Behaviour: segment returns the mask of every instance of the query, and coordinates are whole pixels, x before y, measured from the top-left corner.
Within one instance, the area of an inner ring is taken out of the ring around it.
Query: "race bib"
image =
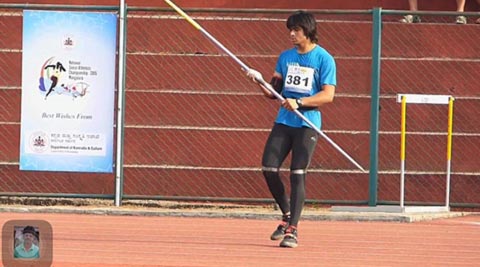
[[[314,75],[314,69],[306,67],[298,66],[288,66],[288,69],[285,82],[285,90],[288,91],[300,93],[307,93],[311,92]]]

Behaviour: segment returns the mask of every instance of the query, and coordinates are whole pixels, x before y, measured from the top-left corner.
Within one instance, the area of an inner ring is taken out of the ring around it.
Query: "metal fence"
[[[60,196],[113,198],[115,191],[115,178],[121,177],[122,198],[266,202],[271,200],[260,170],[261,153],[278,108],[278,102],[265,99],[234,62],[187,22],[170,10],[159,8],[128,8],[126,23],[125,107],[124,120],[120,117],[123,132],[120,174],[22,172],[18,170],[21,89],[22,23],[22,8],[3,8],[0,14],[0,128],[0,195]],[[356,11],[314,10],[318,23],[319,43],[335,56],[338,70],[338,86],[334,103],[322,108],[324,120],[323,131],[371,173],[361,172],[324,140],[319,141],[307,178],[307,197],[309,202],[332,204],[352,203],[357,204],[398,203],[400,191],[400,105],[394,101],[397,93],[450,94],[456,98],[455,105],[451,206],[479,207],[480,203],[478,176],[479,127],[474,121],[479,112],[479,91],[480,25],[453,25],[454,13],[422,13],[422,24],[399,24],[402,12],[374,10]],[[293,10],[192,10],[185,10],[201,25],[244,62],[269,77],[273,71],[278,54],[290,46],[284,20]],[[447,113],[444,106],[408,106],[406,203],[438,204],[445,201],[446,146]],[[283,171],[283,179],[288,184],[288,158]],[[471,19],[477,14],[464,13]]]
[[[480,79],[478,79],[480,72],[480,44],[476,41],[480,36],[480,27],[472,22],[478,15],[473,16],[467,15],[470,24],[460,25],[455,23],[456,16],[462,14],[446,12],[442,13],[436,12],[418,13],[423,23],[404,24],[395,22],[399,13],[385,11],[383,18],[382,41],[380,106],[379,119],[379,199],[388,203],[398,201],[399,183],[398,167],[400,163],[398,130],[400,126],[400,105],[395,99],[397,93],[448,95],[455,97],[453,123],[453,146],[451,192],[451,201],[458,203],[478,203],[479,197],[470,190],[478,190],[479,159],[475,155],[480,147],[479,128],[474,122],[479,113]],[[407,105],[406,191],[405,196],[406,201],[421,203],[445,202],[447,156],[448,107],[443,105]]]

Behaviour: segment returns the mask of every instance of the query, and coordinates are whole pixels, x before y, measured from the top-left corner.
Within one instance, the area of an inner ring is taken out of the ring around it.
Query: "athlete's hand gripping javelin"
[[[265,82],[261,73],[258,71],[254,69],[251,68],[246,71],[246,76],[259,85],[260,89],[261,88],[264,95],[269,98],[274,99],[276,98],[271,89],[266,88],[264,84]],[[288,98],[284,98],[286,99],[281,100],[281,106],[290,111],[292,111],[296,110],[300,107],[296,99]],[[279,78],[281,77],[276,77]]]

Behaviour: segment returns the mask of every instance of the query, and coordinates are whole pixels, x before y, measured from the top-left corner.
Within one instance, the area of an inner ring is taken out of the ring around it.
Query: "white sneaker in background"
[[[457,16],[456,19],[455,23],[458,24],[467,24],[467,20],[465,16]]]
[[[399,22],[404,23],[420,23],[421,21],[420,17],[416,15],[408,15],[404,16],[401,20],[400,18]]]

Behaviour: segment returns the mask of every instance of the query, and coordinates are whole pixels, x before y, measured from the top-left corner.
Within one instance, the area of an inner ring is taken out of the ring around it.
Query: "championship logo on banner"
[[[21,113],[20,170],[90,172],[113,172],[113,134],[116,52],[117,15],[112,13],[45,11],[24,11],[23,18],[22,90]]]

